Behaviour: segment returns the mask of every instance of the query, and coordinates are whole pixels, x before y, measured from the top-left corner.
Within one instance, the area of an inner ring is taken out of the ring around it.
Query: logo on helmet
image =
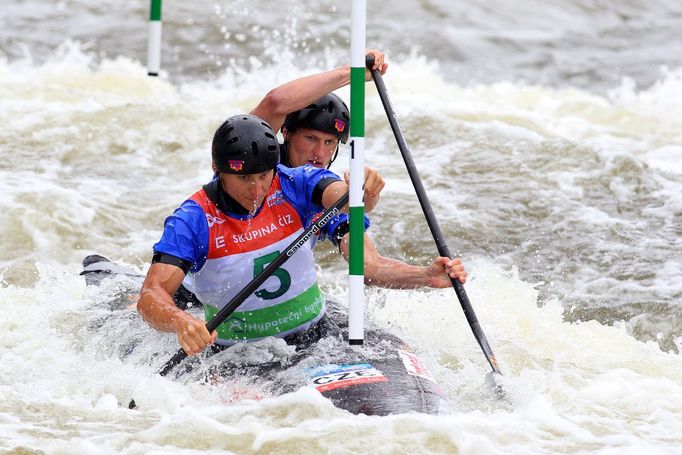
[[[335,123],[334,126],[336,130],[340,133],[344,131],[346,127],[346,123],[343,120],[339,119],[335,119]]]
[[[236,172],[240,172],[243,168],[244,164],[244,160],[229,160],[228,162],[230,169],[231,169]]]

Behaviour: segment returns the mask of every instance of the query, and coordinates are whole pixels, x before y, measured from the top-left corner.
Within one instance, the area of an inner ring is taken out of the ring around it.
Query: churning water
[[[0,448],[9,453],[524,453],[679,453],[682,439],[682,153],[682,5],[677,1],[426,1],[368,2],[368,46],[387,50],[390,67],[384,79],[404,133],[451,251],[463,259],[471,275],[466,289],[502,369],[508,401],[499,402],[483,386],[488,366],[472,335],[452,290],[367,291],[369,318],[389,326],[416,345],[448,397],[451,415],[353,416],[337,409],[311,389],[268,398],[245,377],[220,385],[173,381],[155,374],[160,362],[178,348],[172,336],[152,332],[133,311],[108,320],[105,306],[127,283],[111,279],[99,289],[87,288],[79,275],[81,258],[95,251],[144,272],[166,215],[211,177],[209,144],[214,130],[227,116],[251,110],[270,88],[294,78],[348,63],[350,2],[242,1],[197,5],[164,4],[162,76],[149,79],[144,68],[148,10],[146,2],[2,1],[0,10],[0,301]],[[369,232],[383,254],[423,265],[437,254],[374,87],[367,85],[366,163],[378,169],[388,182]],[[321,283],[335,300],[347,299],[346,264],[330,249],[318,245]],[[141,343],[148,355],[120,360],[128,342]],[[347,148],[332,169],[341,172],[348,167]],[[286,349],[274,342],[245,356]],[[140,410],[126,409],[132,395]]]

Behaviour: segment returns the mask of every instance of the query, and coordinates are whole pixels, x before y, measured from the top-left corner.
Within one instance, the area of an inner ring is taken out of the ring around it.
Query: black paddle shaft
[[[371,70],[374,60],[372,56],[367,56],[367,66],[370,70],[392,129],[423,212],[437,247],[440,256],[451,258],[450,253],[416,168],[415,164],[400,128],[395,112],[388,97],[387,91],[381,73],[377,70]],[[501,374],[497,361],[490,347],[462,284],[456,279],[450,278],[455,291],[466,318],[472,330],[492,369],[496,373]]]
[[[311,238],[318,233],[323,226],[334,217],[349,200],[349,194],[347,191],[339,200],[323,212],[321,216],[307,228],[288,246],[286,250],[279,255],[221,309],[211,320],[206,323],[206,327],[210,334],[221,324],[261,285],[285,262],[302,246]],[[164,376],[183,360],[187,357],[187,353],[181,348],[171,359],[169,359],[159,372],[160,376]]]

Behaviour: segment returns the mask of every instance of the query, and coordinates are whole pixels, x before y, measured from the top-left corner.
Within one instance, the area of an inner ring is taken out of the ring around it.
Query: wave
[[[121,362],[111,349],[140,334],[131,321],[120,321],[125,327],[108,326],[107,332],[93,333],[87,329],[92,317],[102,317],[91,309],[94,302],[116,294],[125,283],[111,281],[104,286],[104,295],[97,295],[71,267],[40,265],[40,278],[33,288],[0,287],[0,308],[8,317],[0,321],[3,333],[1,375],[12,386],[5,395],[5,404],[19,419],[37,422],[29,431],[15,432],[7,422],[1,424],[6,443],[47,448],[65,447],[56,439],[45,439],[39,433],[55,427],[38,418],[37,409],[52,416],[53,425],[68,425],[69,416],[76,414],[90,430],[71,437],[69,442],[76,454],[90,446],[90,434],[100,434],[112,447],[138,443],[142,430],[147,450],[165,444],[169,436],[176,447],[196,447],[195,427],[199,418],[206,443],[250,453],[270,447],[344,444],[352,428],[361,425],[394,450],[421,446],[426,453],[439,453],[438,447],[459,447],[473,442],[513,451],[517,445],[548,453],[557,443],[569,448],[639,446],[662,449],[680,443],[670,432],[682,413],[682,366],[679,356],[661,352],[655,343],[642,343],[629,336],[623,327],[607,327],[593,321],[570,323],[563,320],[560,302],[552,302],[538,308],[536,285],[522,282],[517,275],[482,260],[473,266],[476,278],[466,287],[502,368],[508,403],[499,403],[486,393],[481,379],[489,367],[472,336],[452,291],[414,292],[382,291],[369,298],[370,315],[419,341],[423,356],[446,392],[452,411],[451,416],[392,416],[379,419],[347,415],[308,389],[264,400],[238,378],[223,384],[183,384],[159,377],[150,365]],[[152,334],[146,341],[157,349],[173,351],[173,339],[148,330]],[[127,411],[126,402],[134,395],[143,411]],[[415,431],[429,434],[429,442],[417,437]],[[105,438],[100,422],[106,421],[108,430]],[[258,429],[246,423],[257,417]],[[544,431],[527,433],[529,425]]]

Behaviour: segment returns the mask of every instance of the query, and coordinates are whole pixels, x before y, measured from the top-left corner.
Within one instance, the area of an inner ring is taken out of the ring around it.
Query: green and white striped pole
[[[364,340],[364,213],[363,191],[364,177],[364,140],[365,68],[366,17],[366,0],[352,0],[351,19],[351,93],[350,144],[351,148],[350,159],[350,220],[349,287],[349,344],[354,345],[362,345]]]
[[[158,76],[160,70],[161,50],[161,40],[162,24],[161,20],[162,0],[151,0],[148,45],[147,64],[149,76]]]

